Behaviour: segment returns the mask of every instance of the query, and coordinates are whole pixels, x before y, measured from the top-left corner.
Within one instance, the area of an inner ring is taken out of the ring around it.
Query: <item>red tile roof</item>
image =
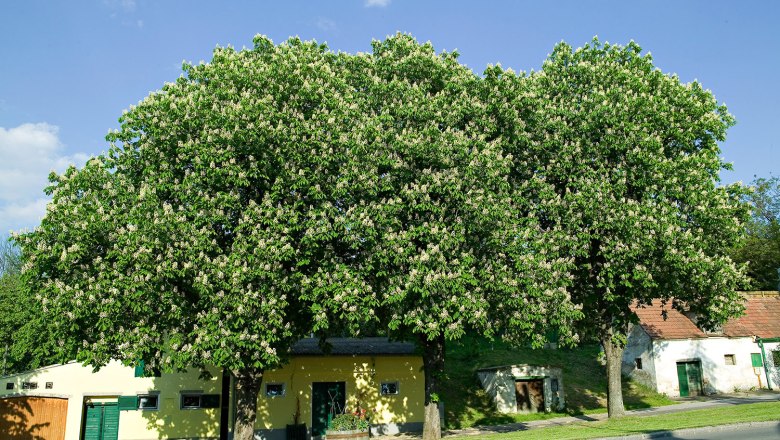
[[[723,325],[722,332],[707,334],[700,329],[685,315],[671,308],[670,303],[662,308],[660,300],[655,300],[652,305],[634,309],[640,320],[640,324],[652,339],[682,339],[705,338],[709,336],[720,336],[735,337],[756,336],[764,338],[780,337],[780,293],[774,292],[760,296],[747,293],[746,298],[744,315],[730,321]],[[663,310],[666,310],[666,319],[662,316]]]
[[[724,332],[730,331],[735,332],[742,331],[763,338],[771,338],[780,337],[780,294],[774,291],[774,295],[764,296],[749,295],[745,305],[746,309],[745,314],[741,317],[730,321],[724,325]]]

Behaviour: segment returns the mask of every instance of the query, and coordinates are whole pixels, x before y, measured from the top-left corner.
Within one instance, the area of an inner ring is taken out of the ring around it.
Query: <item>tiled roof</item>
[[[744,337],[756,336],[764,338],[780,337],[780,294],[775,292],[768,295],[753,295],[749,293],[746,296],[744,315],[724,324],[721,332],[708,334],[699,329],[687,316],[671,308],[669,304],[662,308],[660,300],[655,300],[652,305],[634,309],[640,320],[640,324],[652,339],[685,339],[704,338],[711,336]],[[666,310],[666,320],[662,315],[663,310]]]
[[[333,355],[407,355],[415,353],[415,344],[406,342],[391,341],[383,337],[368,337],[366,338],[330,338],[326,340],[331,348],[328,354]],[[304,338],[292,346],[292,353],[295,355],[321,355],[325,354],[320,347],[318,338]]]
[[[776,291],[774,295],[764,296],[749,295],[745,304],[745,314],[741,317],[731,321],[724,325],[724,332],[745,333],[763,338],[771,338],[780,337],[780,296]]]
[[[654,300],[652,305],[634,309],[640,320],[640,324],[652,339],[680,339],[705,338],[708,336],[692,322],[688,317],[673,309],[668,305],[662,308],[660,300]],[[666,310],[666,319],[662,316],[663,310]]]

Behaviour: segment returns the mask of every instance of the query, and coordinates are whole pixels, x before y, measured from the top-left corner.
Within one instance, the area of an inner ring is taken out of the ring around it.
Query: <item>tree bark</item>
[[[242,369],[231,372],[235,378],[236,414],[236,419],[233,440],[254,440],[254,429],[257,413],[257,404],[262,382],[263,370],[251,369]]]
[[[625,413],[622,392],[622,375],[621,371],[622,361],[622,357],[624,350],[624,346],[614,341],[614,333],[613,329],[609,329],[603,337],[602,342],[605,351],[608,388],[607,392],[608,404],[608,418],[615,418],[622,417]]]
[[[441,439],[441,428],[439,407],[440,403],[439,385],[438,380],[444,370],[445,340],[443,334],[439,334],[434,340],[429,340],[425,335],[421,335],[420,339],[423,350],[423,358],[425,385],[425,404],[424,415],[423,440],[437,440]]]

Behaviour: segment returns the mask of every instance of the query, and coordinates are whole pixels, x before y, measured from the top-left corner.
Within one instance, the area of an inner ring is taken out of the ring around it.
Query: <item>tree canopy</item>
[[[583,306],[581,333],[598,336],[607,352],[610,387],[610,415],[623,412],[620,384],[621,345],[630,324],[637,322],[631,307],[642,307],[656,298],[676,309],[699,313],[699,324],[706,327],[721,322],[742,311],[736,289],[744,280],[744,275],[727,253],[739,239],[748,210],[740,198],[746,190],[739,185],[719,185],[719,171],[727,166],[720,157],[719,143],[735,120],[699,82],[682,83],[677,76],[664,74],[653,65],[652,58],[633,42],[623,46],[594,41],[576,50],[564,43],[558,44],[540,71],[530,77],[540,102],[535,133],[541,157],[533,176],[550,184],[555,193],[540,213],[548,227],[561,227],[568,238],[560,243],[575,260],[570,288],[574,302]]]
[[[752,183],[753,191],[744,198],[752,206],[752,215],[745,228],[745,240],[735,250],[733,254],[735,261],[747,264],[747,273],[751,280],[751,288],[762,290],[780,290],[780,178],[776,177],[758,178]]]
[[[210,364],[232,371],[237,378],[238,416],[235,438],[250,438],[262,372],[279,366],[288,358],[290,345],[312,331],[312,321],[327,320],[305,299],[318,289],[366,291],[364,284],[354,277],[341,249],[349,247],[349,226],[342,215],[352,184],[362,179],[349,173],[361,168],[350,164],[349,150],[358,146],[350,129],[361,113],[352,96],[356,91],[346,82],[344,56],[330,52],[324,45],[292,39],[278,46],[258,35],[253,49],[217,48],[210,63],[184,66],[184,75],[130,108],[120,119],[121,128],[107,136],[112,145],[107,155],[91,159],[82,170],[71,168],[62,175],[53,175],[47,214],[36,231],[18,237],[30,265],[28,280],[50,314],[55,333],[66,343],[62,351],[77,354],[77,360],[100,366],[115,358],[131,364],[143,359],[147,369],[173,370]]]
[[[264,371],[283,365],[293,343],[305,335],[385,326],[392,337],[416,338],[423,349],[426,385],[426,438],[439,438],[437,380],[443,366],[445,342],[472,331],[540,346],[554,329],[563,343],[575,343],[583,334],[599,337],[609,355],[611,414],[623,411],[619,397],[620,341],[636,317],[631,309],[659,298],[672,307],[700,312],[702,325],[719,323],[740,310],[733,288],[744,279],[740,270],[724,252],[734,246],[747,213],[740,186],[718,186],[718,171],[724,167],[717,149],[733,119],[699,83],[686,84],[659,71],[634,42],[624,47],[594,42],[577,51],[560,43],[539,72],[528,75],[490,66],[481,77],[459,63],[457,53],[441,53],[405,34],[373,42],[372,53],[353,55],[328,51],[327,46],[294,38],[278,45],[259,35],[251,49],[216,48],[211,62],[184,66],[184,75],[133,106],[120,118],[120,129],[109,134],[110,152],[50,178],[52,200],[39,229],[17,236],[27,263],[24,278],[49,320],[59,353],[99,367],[113,358],[157,371],[213,365],[231,372],[236,378],[237,409],[236,439],[252,439],[257,399]]]

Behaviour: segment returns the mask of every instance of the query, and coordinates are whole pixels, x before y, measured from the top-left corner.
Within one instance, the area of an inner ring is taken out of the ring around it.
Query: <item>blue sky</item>
[[[491,62],[519,70],[538,69],[555,44],[563,40],[576,47],[588,42],[595,35],[608,42],[625,43],[632,39],[653,54],[656,65],[666,72],[678,74],[683,81],[700,80],[739,120],[722,146],[724,158],[734,164],[735,171],[722,173],[723,182],[751,181],[754,176],[777,175],[780,170],[780,144],[774,132],[780,119],[780,89],[778,82],[780,39],[780,2],[766,1],[541,1],[326,0],[308,1],[87,0],[59,1],[29,0],[5,2],[0,15],[0,146],[0,236],[11,229],[34,227],[42,217],[47,199],[43,192],[49,170],[62,170],[70,163],[82,165],[88,157],[106,151],[105,133],[116,127],[121,111],[180,75],[182,61],[208,61],[215,45],[251,46],[254,34],[266,34],[278,43],[294,35],[327,43],[331,49],[352,52],[370,50],[370,41],[400,31],[409,32],[422,41],[431,41],[438,50],[459,50],[463,62],[479,73]]]

